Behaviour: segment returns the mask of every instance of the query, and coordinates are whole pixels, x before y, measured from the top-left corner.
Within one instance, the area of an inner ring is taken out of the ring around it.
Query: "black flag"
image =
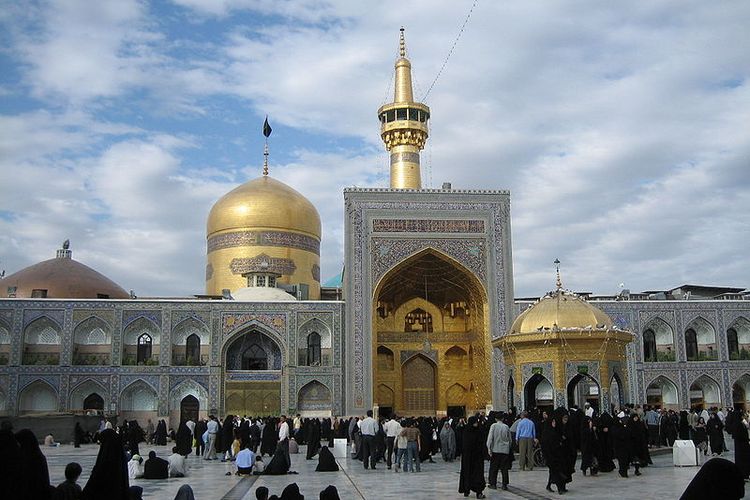
[[[268,122],[268,119],[266,115],[266,117],[263,126],[263,135],[267,138],[271,135],[272,131],[272,129]]]

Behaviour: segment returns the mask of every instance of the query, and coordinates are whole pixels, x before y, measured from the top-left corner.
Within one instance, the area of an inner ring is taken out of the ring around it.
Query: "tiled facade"
[[[343,303],[330,301],[267,303],[197,300],[63,300],[2,299],[0,303],[0,330],[7,331],[10,343],[0,345],[0,351],[7,351],[7,362],[0,366],[0,414],[17,415],[26,389],[33,384],[42,384],[56,394],[56,411],[77,411],[87,389],[103,397],[105,412],[119,414],[124,397],[137,397],[141,390],[153,391],[157,402],[154,416],[167,416],[178,409],[183,396],[192,395],[199,399],[201,411],[223,411],[224,380],[229,378],[225,368],[225,356],[228,348],[237,337],[251,330],[261,334],[276,346],[282,358],[270,361],[268,373],[281,379],[281,411],[295,411],[300,401],[312,407],[320,406],[321,394],[329,393],[328,408],[335,414],[342,414],[344,397],[342,336],[343,332]],[[298,363],[297,350],[305,341],[301,333],[318,330],[326,340],[330,353],[321,366],[303,366]],[[123,364],[130,341],[144,332],[152,337],[154,354],[149,362],[142,365]],[[74,364],[74,353],[81,348],[81,329],[103,330],[106,344],[84,346],[106,351],[86,359],[94,364]],[[187,363],[173,364],[173,349],[185,350],[185,336],[194,332],[201,338],[201,360],[189,367]],[[29,336],[42,335],[38,330],[55,332],[59,337],[58,343],[28,343]],[[266,373],[249,371],[246,375],[262,378]],[[28,358],[29,350],[39,355]],[[314,398],[307,403],[305,395]],[[103,358],[107,363],[96,363]]]

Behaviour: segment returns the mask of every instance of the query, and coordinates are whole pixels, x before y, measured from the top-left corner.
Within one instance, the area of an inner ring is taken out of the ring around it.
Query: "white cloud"
[[[273,167],[272,173],[313,200],[323,217],[323,276],[338,273],[343,253],[343,185],[385,185],[386,158],[381,145],[375,111],[389,96],[399,25],[407,23],[407,43],[421,97],[441,66],[470,3],[178,0],[167,15],[206,30],[219,25],[214,37],[193,37],[190,30],[168,30],[153,8],[143,2],[68,2],[42,4],[26,16],[13,9],[0,18],[5,24],[21,19],[10,53],[21,54],[22,85],[3,84],[3,92],[14,97],[25,92],[43,100],[36,111],[1,116],[1,156],[0,249],[6,267],[50,255],[58,241],[74,233],[84,240],[77,251],[140,293],[184,294],[202,290],[205,216],[214,200],[258,170],[244,169],[245,157],[223,155],[230,145],[241,143],[236,136],[200,135],[179,121],[205,120],[205,131],[230,120],[220,109],[228,97],[257,115],[269,114],[307,140],[287,164]],[[518,295],[539,294],[553,285],[553,259],[560,257],[567,286],[606,293],[623,281],[633,290],[673,286],[684,280],[750,286],[750,273],[739,263],[747,248],[750,165],[748,89],[750,35],[745,26],[750,6],[740,1],[712,4],[666,1],[628,5],[512,2],[480,3],[428,102],[432,109],[431,137],[423,157],[425,183],[451,181],[456,188],[511,188],[515,282]],[[115,107],[133,111],[133,117],[121,112],[116,123],[104,113]],[[336,144],[365,143],[361,151]],[[248,14],[259,22],[246,24]]]

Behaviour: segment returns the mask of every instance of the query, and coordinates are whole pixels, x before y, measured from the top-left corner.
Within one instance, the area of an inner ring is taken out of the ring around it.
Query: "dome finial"
[[[560,260],[556,258],[554,262],[556,266],[556,284],[557,290],[561,290],[562,289],[562,285],[560,273],[560,264],[561,264]]]
[[[402,26],[400,29],[400,38],[399,51],[400,57],[404,58],[406,55],[405,42],[405,38],[404,34],[406,29]]]
[[[263,126],[263,135],[265,136],[264,153],[264,157],[263,176],[268,176],[268,160],[269,152],[268,143],[268,139],[272,132],[272,129],[268,121],[268,118],[266,114],[265,120]]]

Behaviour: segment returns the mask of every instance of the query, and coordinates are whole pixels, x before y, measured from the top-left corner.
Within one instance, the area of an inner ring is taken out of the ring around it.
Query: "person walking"
[[[489,430],[486,444],[490,458],[490,462],[488,486],[491,489],[497,489],[497,481],[498,471],[501,471],[502,477],[501,489],[506,490],[509,483],[508,471],[510,467],[512,459],[511,441],[510,430],[507,424],[502,421],[503,414],[499,413],[495,413],[495,422],[491,425]]]
[[[484,468],[485,444],[482,440],[482,433],[479,427],[479,420],[475,415],[469,418],[464,434],[459,484],[458,492],[463,493],[464,497],[468,497],[472,491],[476,492],[476,498],[485,498],[483,491],[486,485],[484,475]]]
[[[373,418],[373,414],[372,410],[367,410],[367,417],[360,422],[360,432],[362,436],[362,445],[364,469],[372,468],[374,471],[376,468],[376,457],[375,436],[379,428],[377,421]]]
[[[205,451],[203,456],[204,460],[217,460],[216,449],[216,444],[217,434],[219,430],[219,425],[217,420],[214,415],[210,415],[207,425],[208,441],[205,446]]]
[[[386,464],[388,469],[392,469],[392,457],[394,450],[395,441],[401,432],[402,428],[398,421],[393,416],[392,415],[383,427],[386,434]]]
[[[536,430],[534,422],[529,419],[527,411],[523,411],[516,430],[516,436],[519,446],[519,470],[523,471],[526,470],[532,471],[534,467],[534,447],[538,442],[536,434]]]

